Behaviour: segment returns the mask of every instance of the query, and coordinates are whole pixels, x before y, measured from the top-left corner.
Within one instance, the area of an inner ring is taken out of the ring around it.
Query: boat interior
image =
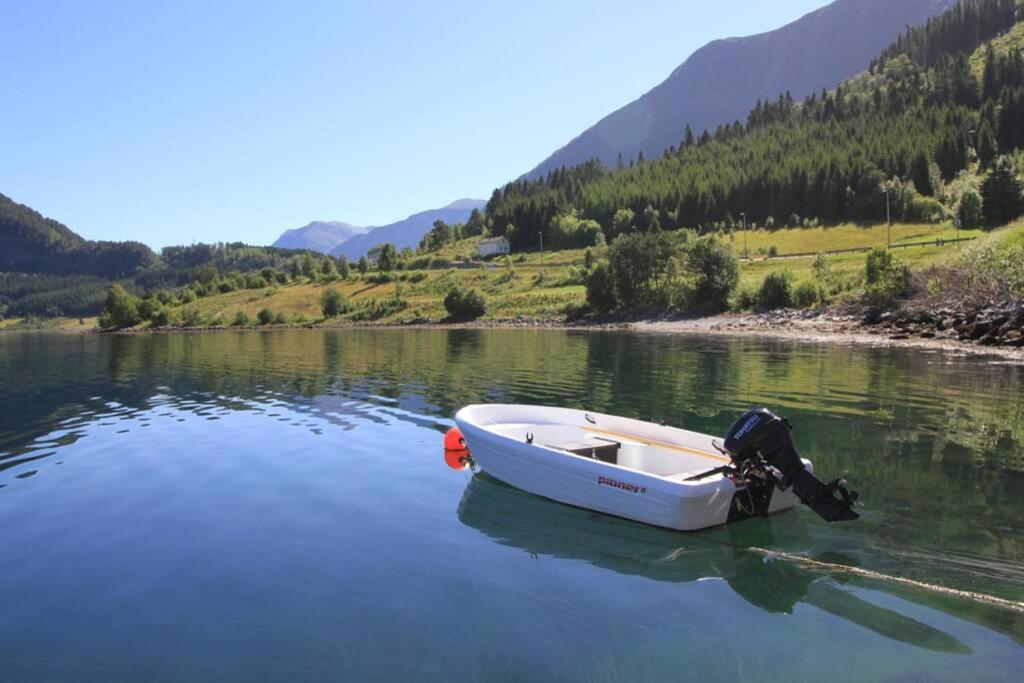
[[[507,437],[578,457],[592,459],[657,476],[679,481],[729,462],[729,458],[715,450],[711,437],[690,433],[686,443],[670,442],[588,426],[549,424],[506,424],[489,426],[489,430]]]

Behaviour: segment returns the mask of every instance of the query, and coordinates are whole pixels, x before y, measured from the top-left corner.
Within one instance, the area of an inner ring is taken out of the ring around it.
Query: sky
[[[596,121],[657,85],[694,51],[712,39],[755,34],[781,26],[824,4],[826,0],[718,0],[712,3],[677,0],[515,0],[511,2],[317,2],[125,1],[13,2],[4,3],[0,47],[0,193],[58,220],[89,239],[138,240],[155,247],[201,241],[237,241],[269,245],[282,231],[318,220],[339,220],[358,225],[381,225],[466,197],[487,199],[493,189],[524,173]]]

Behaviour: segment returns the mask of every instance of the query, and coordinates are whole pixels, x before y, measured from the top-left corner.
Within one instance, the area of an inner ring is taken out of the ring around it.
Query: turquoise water
[[[0,681],[604,680],[1015,680],[1024,666],[1024,613],[769,556],[749,548],[765,548],[1015,600],[1024,600],[1024,372],[1021,368],[925,352],[665,336],[540,330],[292,331],[116,336],[0,334],[0,520],[4,548],[0,590]],[[721,434],[748,404],[764,404],[791,419],[799,449],[823,476],[846,476],[864,497],[860,522],[829,526],[805,509],[696,534],[674,533],[559,505],[443,464],[440,439],[457,407],[480,400],[579,406]]]

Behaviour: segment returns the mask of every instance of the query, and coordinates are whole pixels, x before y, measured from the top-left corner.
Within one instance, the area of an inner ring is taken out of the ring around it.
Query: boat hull
[[[722,464],[729,459],[713,453],[710,436],[630,419],[567,409],[533,406],[467,406],[456,415],[456,420],[476,464],[491,476],[525,491],[560,502],[665,528],[688,531],[716,526],[748,516],[743,514],[745,491],[728,478],[717,474],[698,481],[685,481],[689,472],[670,475],[657,475],[587,457],[558,452],[542,445],[509,435],[543,429],[546,425],[569,426],[592,432],[622,436],[631,443],[692,452],[706,459],[705,470]],[[791,492],[775,489],[768,512],[773,513],[792,507],[797,501]]]

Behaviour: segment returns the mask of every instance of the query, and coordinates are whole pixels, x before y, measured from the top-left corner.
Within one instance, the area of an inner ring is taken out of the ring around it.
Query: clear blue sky
[[[601,117],[646,92],[702,44],[716,38],[753,34],[776,28],[821,5],[826,0],[718,0],[712,3],[671,0],[513,0],[509,2],[145,2],[52,2],[6,2],[0,34],[0,191],[93,239],[137,239],[153,246],[219,240],[269,244],[283,230],[315,220],[341,220],[360,225],[384,224],[465,196],[486,198],[495,187],[524,172]]]

